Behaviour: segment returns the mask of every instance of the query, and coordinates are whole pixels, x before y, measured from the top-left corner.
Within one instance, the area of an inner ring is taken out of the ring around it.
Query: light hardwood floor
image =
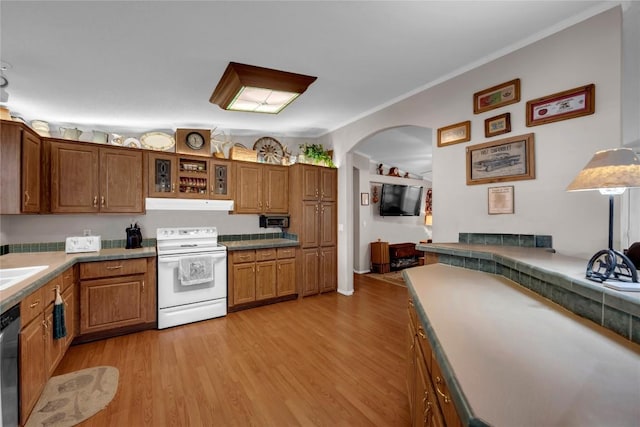
[[[56,371],[55,375],[98,365],[116,366],[120,373],[119,390],[109,406],[80,425],[88,426],[405,426],[410,424],[405,377],[406,370],[405,347],[407,288],[355,274],[355,295],[348,297],[333,293],[232,313],[225,317],[163,330],[148,331],[71,347]]]

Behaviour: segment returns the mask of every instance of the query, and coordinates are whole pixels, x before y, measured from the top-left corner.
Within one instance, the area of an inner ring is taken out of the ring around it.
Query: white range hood
[[[230,200],[189,199],[156,198],[146,198],[146,210],[180,210],[203,211],[232,211],[234,207],[234,201]]]

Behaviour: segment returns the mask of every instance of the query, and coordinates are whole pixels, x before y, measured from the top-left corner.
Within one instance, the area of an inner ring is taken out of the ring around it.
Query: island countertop
[[[640,345],[633,343],[606,329],[576,315],[531,291],[503,277],[441,264],[406,269],[404,273],[419,316],[424,326],[448,385],[460,416],[465,425],[480,421],[493,426],[637,426],[640,418]]]
[[[0,291],[0,313],[5,311],[21,301],[25,297],[57,276],[76,263],[85,262],[137,258],[156,257],[156,247],[144,247],[137,249],[127,249],[121,248],[103,249],[97,252],[68,254],[62,251],[17,253],[10,253],[0,257],[0,269],[17,268],[44,265],[49,267],[4,290]]]

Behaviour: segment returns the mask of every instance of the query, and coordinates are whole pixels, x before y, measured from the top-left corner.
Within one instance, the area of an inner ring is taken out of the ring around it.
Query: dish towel
[[[180,281],[183,286],[190,286],[210,282],[212,282],[214,278],[214,257],[212,256],[199,255],[199,256],[182,257],[179,261],[179,277]]]
[[[65,337],[67,334],[65,320],[64,302],[60,294],[59,286],[55,290],[56,294],[53,311],[53,339],[59,339]]]

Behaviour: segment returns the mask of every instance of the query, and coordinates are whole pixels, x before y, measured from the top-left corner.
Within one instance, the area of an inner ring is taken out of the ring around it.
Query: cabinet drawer
[[[63,285],[62,275],[59,275],[45,284],[41,289],[44,305],[46,307],[49,305],[54,303],[55,299],[55,292],[57,286],[62,294],[63,288],[62,283]]]
[[[295,248],[291,247],[285,247],[283,248],[277,248],[277,257],[278,259],[289,258],[294,258],[295,256]]]
[[[453,402],[452,401],[450,392],[437,362],[435,359],[435,355],[432,355],[432,360],[431,379],[436,392],[437,398],[440,408],[445,420],[446,425],[452,427],[461,427],[462,425]],[[427,354],[424,358],[428,359]]]
[[[271,248],[269,249],[260,249],[256,250],[256,260],[258,261],[273,260],[276,258],[276,250],[275,248]]]
[[[20,304],[21,327],[23,327],[33,320],[33,319],[42,314],[45,307],[45,289],[44,287],[35,291],[23,299]]]
[[[76,282],[76,272],[75,267],[71,267],[61,274],[62,281],[61,288],[61,292],[65,291]]]
[[[246,251],[237,251],[231,252],[231,258],[234,264],[235,263],[241,263],[254,262],[256,258],[256,255],[254,250],[248,250]]]
[[[147,262],[145,258],[138,258],[140,259],[117,260],[84,263],[80,264],[80,278],[84,280],[94,278],[119,276],[137,274],[145,274]]]

